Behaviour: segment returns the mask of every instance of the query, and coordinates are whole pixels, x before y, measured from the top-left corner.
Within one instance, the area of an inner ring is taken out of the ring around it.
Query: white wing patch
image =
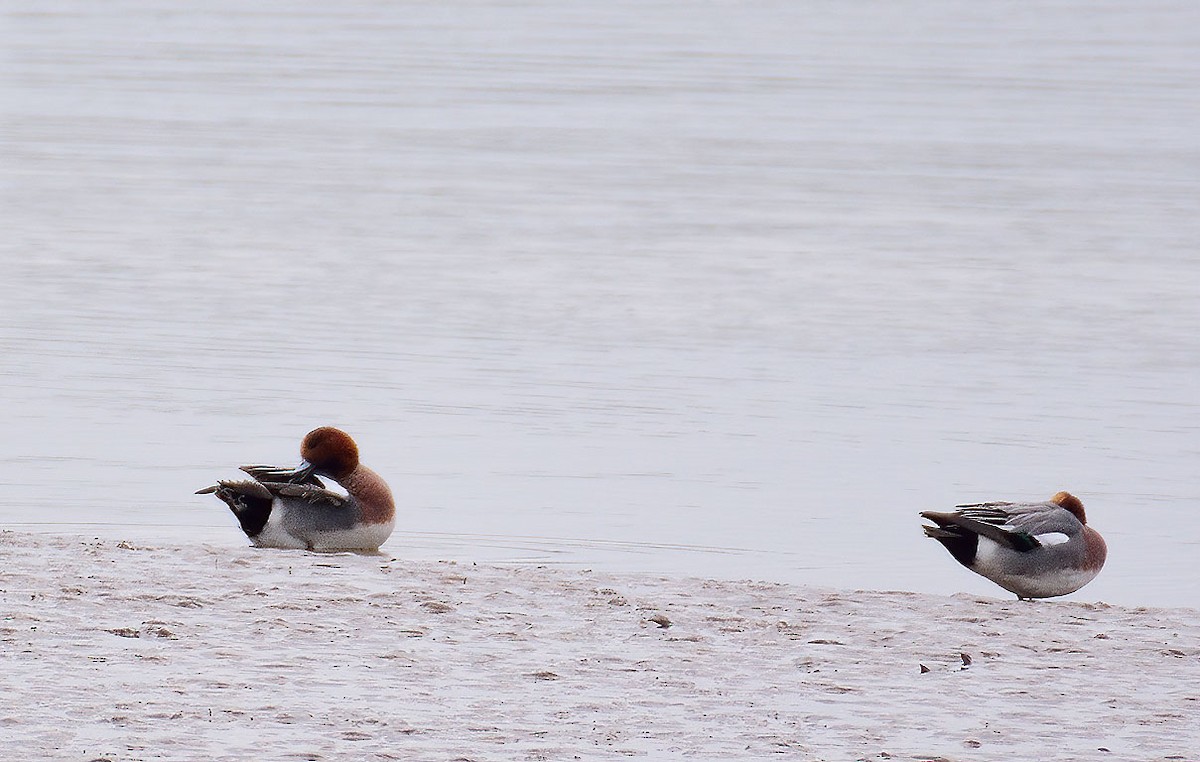
[[[1042,546],[1051,546],[1065,543],[1069,541],[1069,536],[1060,532],[1050,532],[1043,534],[1033,536]]]

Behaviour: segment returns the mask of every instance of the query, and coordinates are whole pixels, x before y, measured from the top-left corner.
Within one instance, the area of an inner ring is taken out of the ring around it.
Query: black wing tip
[[[964,533],[948,528],[922,525],[922,528],[926,537],[936,539],[959,538],[964,537]]]
[[[917,515],[940,526],[944,526],[952,523],[956,517],[954,513],[934,511],[922,511]]]

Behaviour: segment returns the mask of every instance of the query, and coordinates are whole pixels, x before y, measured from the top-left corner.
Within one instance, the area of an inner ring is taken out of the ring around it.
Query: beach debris
[[[628,600],[616,590],[611,588],[602,588],[595,591],[598,596],[605,598],[608,605],[615,606],[625,606],[629,605]]]
[[[648,621],[655,623],[662,629],[669,628],[672,624],[671,619],[660,613],[650,617]]]
[[[161,623],[153,622],[148,622],[143,624],[142,631],[144,634],[160,638],[170,639],[174,640],[179,638],[173,632]]]
[[[174,640],[179,638],[161,622],[152,622],[144,622],[140,628],[125,627],[106,629],[106,631],[119,637],[130,638],[155,637]]]
[[[141,638],[140,629],[124,627],[126,628],[119,628],[107,629],[106,631],[119,637],[132,638]]]
[[[929,673],[931,670],[930,668],[923,664],[919,664],[921,674]]]

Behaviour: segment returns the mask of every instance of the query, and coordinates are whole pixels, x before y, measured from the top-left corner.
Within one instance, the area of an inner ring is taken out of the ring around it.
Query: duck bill
[[[293,474],[289,477],[288,481],[295,484],[304,483],[310,480],[314,475],[316,467],[307,461],[302,461],[300,465],[294,470]]]

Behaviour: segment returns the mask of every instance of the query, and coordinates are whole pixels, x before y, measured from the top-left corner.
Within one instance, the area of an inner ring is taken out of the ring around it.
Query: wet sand
[[[606,574],[560,568],[418,561],[379,556],[169,546],[0,532],[0,637],[2,652],[0,727],[8,752],[30,759],[526,760],[672,758],[840,760],[1191,760],[1200,744],[1200,612],[1060,601],[1024,602],[994,598],[815,588],[754,581],[735,582]]]

